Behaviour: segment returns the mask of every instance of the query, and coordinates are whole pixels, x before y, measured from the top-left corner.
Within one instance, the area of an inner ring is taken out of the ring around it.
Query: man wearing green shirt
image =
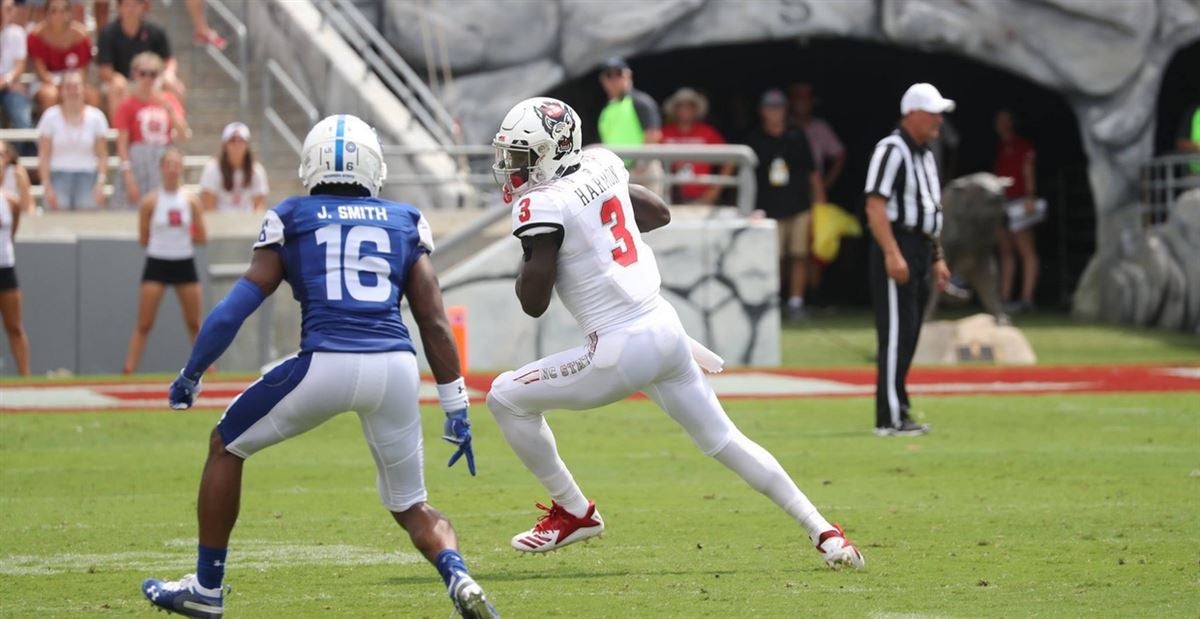
[[[598,126],[601,142],[606,145],[622,146],[660,143],[662,136],[662,123],[656,102],[647,94],[633,88],[633,73],[624,58],[614,57],[607,60],[601,67],[600,82],[609,100],[599,115]]]

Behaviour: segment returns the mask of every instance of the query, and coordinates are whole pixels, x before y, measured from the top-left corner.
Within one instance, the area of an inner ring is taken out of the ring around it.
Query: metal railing
[[[302,90],[291,78],[277,61],[268,58],[265,65],[266,71],[263,81],[263,113],[266,123],[279,134],[293,151],[300,156],[303,144],[302,140],[285,122],[274,105],[274,84],[278,84],[291,100],[305,115],[308,119],[310,127],[316,124],[320,118],[319,112]],[[261,147],[264,152],[270,152],[270,131],[264,131],[261,140]]]
[[[637,163],[655,161],[664,163],[667,170],[676,162],[733,163],[737,169],[733,175],[694,175],[669,172],[657,177],[644,177],[634,174],[631,178],[632,182],[648,184],[660,181],[664,187],[664,195],[669,198],[671,184],[705,184],[736,188],[736,207],[741,214],[747,215],[755,209],[757,188],[756,170],[757,158],[752,149],[744,145],[648,145],[636,147],[610,147],[614,153],[638,167]],[[473,242],[489,228],[509,215],[510,209],[499,201],[499,192],[490,170],[495,150],[489,145],[463,145],[446,148],[398,146],[384,146],[385,157],[412,157],[441,152],[456,157],[471,158],[472,167],[453,176],[441,177],[418,174],[391,174],[385,183],[389,185],[423,185],[467,181],[480,189],[482,213],[470,222],[437,242],[440,253],[454,252],[460,246]]]
[[[1200,154],[1171,154],[1157,157],[1143,164],[1140,169],[1142,220],[1144,227],[1161,223],[1167,220],[1176,200],[1180,194],[1187,190],[1200,188]]]
[[[41,138],[37,129],[0,129],[0,139],[6,143],[21,142],[36,142]],[[211,157],[206,155],[191,155],[183,157],[183,165],[185,173],[201,169]],[[40,159],[36,156],[24,156],[17,159],[17,164],[29,171],[37,171]],[[33,198],[40,199],[44,194],[44,184],[40,183],[30,187],[30,192]],[[107,160],[109,171],[118,169],[120,161],[115,154],[109,156]],[[119,132],[114,129],[109,129],[104,136],[110,142],[115,141]],[[105,195],[110,197],[113,193],[113,184],[107,184],[104,189]],[[187,184],[183,186],[190,191],[198,191],[198,185]]]
[[[349,0],[313,0],[324,19],[357,53],[370,70],[393,92],[397,95],[412,115],[429,134],[443,147],[461,143],[461,132],[458,124],[437,97],[417,74],[382,36],[374,24]]]
[[[743,145],[648,145],[644,146],[607,147],[623,159],[634,162],[633,182],[644,184],[661,184],[664,195],[668,196],[675,185],[690,184],[711,185],[736,188],[736,206],[741,214],[749,214],[755,207],[757,189],[755,173],[757,159],[752,149]],[[446,154],[458,159],[466,159],[469,166],[450,176],[437,176],[413,173],[391,173],[386,181],[387,185],[433,185],[452,182],[467,182],[477,187],[483,196],[499,196],[490,168],[495,152],[490,145],[458,145],[447,147],[420,147],[393,145],[384,147],[384,156],[412,158],[432,154]],[[714,174],[698,175],[670,171],[671,165],[677,162],[732,163],[737,169],[733,175]],[[660,175],[647,175],[638,172],[640,162],[662,162],[667,171]],[[486,198],[476,206],[485,207],[489,205]]]
[[[210,45],[205,45],[204,50],[214,63],[236,83],[238,88],[238,98],[240,118],[247,118],[249,103],[247,29],[244,23],[220,0],[206,0],[203,4],[210,13],[215,15],[232,31],[236,44],[237,59],[236,63],[223,52]],[[193,63],[196,56],[193,52]]]

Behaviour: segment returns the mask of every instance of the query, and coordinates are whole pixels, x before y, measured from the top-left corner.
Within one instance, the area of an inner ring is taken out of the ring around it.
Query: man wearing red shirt
[[[1015,133],[1013,114],[1006,110],[1002,110],[996,114],[995,129],[999,139],[993,170],[997,176],[1011,178],[1011,184],[1006,191],[1008,224],[999,230],[997,237],[1000,261],[1000,292],[1007,313],[1016,313],[1032,310],[1039,266],[1033,227],[1045,217],[1046,203],[1036,197],[1035,152],[1032,143]],[[1014,249],[1021,262],[1022,281],[1020,301],[1012,302],[1012,291],[1015,272]]]
[[[706,144],[726,144],[725,139],[715,128],[703,121],[708,112],[708,101],[702,94],[690,88],[681,88],[665,102],[663,108],[668,120],[662,131],[662,143],[695,145]],[[714,205],[720,197],[721,186],[694,183],[674,186],[673,201],[678,204]],[[689,176],[711,175],[715,164],[708,162],[677,162],[672,167],[672,172]],[[732,165],[724,164],[720,173],[725,175],[732,174]]]

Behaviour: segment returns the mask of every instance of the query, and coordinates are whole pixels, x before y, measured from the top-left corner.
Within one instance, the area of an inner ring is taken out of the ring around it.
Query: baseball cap
[[[770,89],[764,92],[760,100],[760,107],[787,107],[787,98],[781,90],[777,89]]]
[[[919,83],[911,85],[904,94],[901,101],[901,114],[905,115],[912,111],[918,110],[933,113],[953,112],[956,106],[955,101],[944,98],[932,84],[926,83]]]
[[[250,131],[247,125],[241,122],[234,121],[225,126],[222,132],[222,142],[227,142],[235,137],[239,137],[247,142],[250,137]]]
[[[616,69],[629,69],[630,67],[624,58],[620,56],[614,56],[607,59],[602,63],[601,68],[602,71]]]

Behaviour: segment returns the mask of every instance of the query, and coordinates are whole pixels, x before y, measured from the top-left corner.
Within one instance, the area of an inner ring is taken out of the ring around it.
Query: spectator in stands
[[[15,272],[15,260],[13,240],[22,214],[22,209],[19,199],[13,190],[16,186],[16,175],[11,169],[17,166],[6,159],[0,163],[3,167],[3,191],[0,191],[0,315],[19,374],[23,376],[30,376],[30,356],[28,339],[23,327],[22,318],[22,299]]]
[[[705,122],[708,110],[708,100],[704,95],[690,88],[681,88],[665,102],[663,108],[668,121],[662,132],[662,143],[667,144],[726,144],[725,139],[715,128]],[[675,186],[672,199],[679,204],[689,204],[712,205],[717,203],[722,191],[720,186],[708,184],[685,184]],[[672,167],[673,172],[687,176],[707,175],[713,172],[714,164],[707,162],[677,162]],[[734,166],[726,163],[719,173],[726,175],[733,174]]]
[[[811,208],[814,202],[824,202],[826,198],[820,174],[813,163],[812,150],[804,132],[788,128],[787,99],[780,89],[772,89],[764,93],[760,102],[761,130],[748,139],[747,144],[754,150],[758,160],[757,175],[757,208],[768,217],[777,220],[781,271],[787,278],[787,317],[793,321],[806,318],[804,297],[807,285],[808,263],[811,240]]]
[[[197,45],[210,45],[219,50],[224,50],[228,42],[208,25],[205,10],[205,0],[184,0],[193,25],[194,41]]]
[[[110,117],[115,119],[116,109],[126,97],[129,88],[128,83],[132,78],[133,58],[144,52],[153,52],[165,63],[162,73],[163,87],[181,100],[186,92],[175,71],[176,65],[166,33],[160,26],[142,19],[146,6],[144,0],[118,0],[118,18],[100,30],[97,57],[100,79],[107,92],[107,105]]]
[[[11,127],[17,129],[27,129],[33,127],[31,103],[25,86],[19,79],[26,69],[27,49],[27,32],[19,16],[18,8],[13,0],[4,0],[0,7],[0,18],[4,26],[0,30],[0,100]]]
[[[93,0],[93,15],[95,19],[96,29],[100,28],[107,24],[110,0]],[[72,20],[82,23],[86,23],[86,0],[69,0]],[[32,20],[41,21],[47,12],[47,0],[27,0],[26,2],[32,9]]]
[[[626,61],[620,57],[611,57],[601,66],[600,82],[609,101],[599,115],[597,127],[602,144],[613,146],[635,146],[660,143],[662,136],[662,122],[657,103],[648,94],[633,88],[633,73]],[[631,171],[635,179],[658,193],[662,193],[661,179],[663,175],[662,163],[658,161],[644,161],[635,167],[627,160],[627,167],[634,167]]]
[[[597,126],[602,144],[611,145],[638,145],[660,143],[662,136],[662,124],[657,105],[649,95],[633,87],[633,72],[623,58],[614,57],[607,60],[601,67],[600,81],[609,101],[600,114]]]
[[[60,82],[65,71],[80,70],[85,74],[92,59],[92,41],[83,23],[71,20],[69,0],[48,0],[46,4],[45,19],[36,25],[28,37],[28,56],[33,65],[39,83],[33,89],[39,107],[44,110],[58,103]],[[89,85],[85,85],[84,97],[89,106],[99,106],[99,92]]]
[[[146,250],[147,257],[140,287],[137,323],[131,337],[123,370],[126,375],[135,372],[167,286],[174,286],[179,299],[186,327],[193,344],[200,326],[202,292],[194,261],[194,245],[206,243],[206,232],[199,198],[182,190],[183,156],[178,149],[169,146],[160,157],[162,187],[148,193],[139,203],[139,241]]]
[[[822,182],[827,193],[835,185],[844,167],[846,159],[845,148],[830,124],[822,118],[814,116],[813,111],[817,101],[811,83],[794,83],[789,88],[789,104],[792,121],[797,128],[803,130],[812,150],[813,160],[818,170],[822,172]]]
[[[266,196],[269,190],[265,168],[256,161],[249,144],[250,132],[248,127],[239,121],[227,124],[222,133],[222,145],[220,154],[206,162],[200,178],[202,207],[207,211],[263,211],[266,206]]]
[[[19,164],[19,156],[15,149],[10,145],[0,141],[0,164],[3,168],[0,178],[0,190],[17,197],[17,208],[25,214],[34,214],[34,205],[31,189],[31,182],[28,174],[24,167]]]
[[[1039,263],[1033,227],[1044,218],[1045,202],[1038,200],[1036,195],[1035,150],[1030,142],[1016,133],[1013,113],[1002,109],[995,117],[995,130],[999,138],[993,171],[997,176],[1011,179],[1013,183],[1005,190],[1007,222],[998,230],[997,239],[1000,262],[1000,292],[1005,312],[1012,314],[1033,310],[1034,294],[1038,277]],[[1012,297],[1015,273],[1014,249],[1020,261],[1022,277],[1021,295],[1019,300],[1013,301]]]
[[[109,126],[102,110],[85,103],[83,74],[76,69],[64,73],[61,84],[62,103],[49,108],[43,113],[38,125],[39,141],[39,177],[44,189],[45,207],[49,210],[83,210],[96,208],[104,204],[104,187],[107,181],[108,159],[107,133]]]
[[[135,57],[132,62],[135,83],[132,93],[121,103],[112,122],[118,131],[117,152],[120,162],[113,195],[114,207],[136,206],[144,194],[157,188],[161,183],[159,163],[163,154],[173,142],[186,140],[190,133],[184,117],[183,108],[172,94],[164,91],[160,85],[164,67],[163,59],[151,52],[145,52]]]

